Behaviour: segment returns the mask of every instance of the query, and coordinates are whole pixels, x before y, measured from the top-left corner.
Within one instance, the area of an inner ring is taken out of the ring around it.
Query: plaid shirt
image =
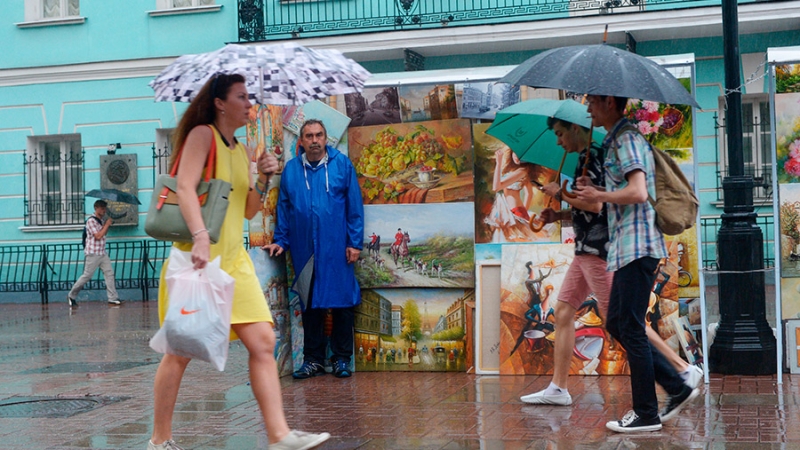
[[[608,217],[611,245],[607,259],[608,271],[615,271],[636,260],[644,257],[665,258],[667,253],[663,234],[656,225],[656,212],[649,202],[629,205],[608,204]],[[645,172],[648,194],[655,199],[655,164],[653,155],[648,143],[641,134],[628,131],[620,132],[621,128],[631,124],[624,118],[616,123],[603,142],[603,147],[607,149],[605,164],[605,183],[607,191],[611,192],[619,190],[627,186],[626,175],[636,170]]]
[[[86,241],[84,252],[87,255],[106,255],[105,245],[107,241],[105,236],[99,240],[95,238],[95,234],[101,230],[103,225],[99,221],[100,219],[93,216],[87,220],[86,225],[87,232]]]

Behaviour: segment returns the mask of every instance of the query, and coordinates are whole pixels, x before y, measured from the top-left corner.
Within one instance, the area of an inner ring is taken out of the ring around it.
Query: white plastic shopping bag
[[[228,352],[231,314],[234,288],[234,279],[219,267],[220,257],[215,258],[201,270],[195,270],[191,261],[191,253],[178,250],[173,248],[170,253],[166,276],[167,287],[169,296],[169,306],[162,326],[150,341],[150,346],[156,351],[209,362],[220,371],[224,370]]]

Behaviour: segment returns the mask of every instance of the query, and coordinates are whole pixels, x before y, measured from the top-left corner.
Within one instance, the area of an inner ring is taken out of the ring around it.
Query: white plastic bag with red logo
[[[219,371],[223,371],[228,354],[231,316],[234,287],[234,279],[219,267],[220,257],[208,263],[204,269],[195,270],[191,261],[191,253],[172,248],[170,255],[166,275],[167,288],[169,297],[169,306],[161,328],[150,341],[150,347],[156,351],[209,362]]]

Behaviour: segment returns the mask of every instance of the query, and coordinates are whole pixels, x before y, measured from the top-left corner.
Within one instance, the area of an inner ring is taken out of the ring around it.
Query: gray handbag
[[[187,225],[178,206],[176,174],[182,151],[177,156],[169,175],[160,175],[156,180],[144,227],[146,234],[158,240],[191,243],[193,239],[192,232]],[[216,164],[216,134],[215,134],[206,164],[204,179],[198,184],[197,193],[204,225],[207,230],[212,244],[218,243],[222,225],[224,221],[229,202],[228,198],[231,190],[231,185],[228,181],[212,178],[212,172]]]

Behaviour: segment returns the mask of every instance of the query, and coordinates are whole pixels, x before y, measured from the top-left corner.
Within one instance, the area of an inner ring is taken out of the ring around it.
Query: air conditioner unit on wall
[[[108,189],[112,188],[138,196],[138,167],[136,154],[117,154],[113,155],[100,155],[100,189]],[[137,226],[139,222],[138,206],[119,202],[108,202],[108,214],[114,221],[114,225],[124,225]]]

